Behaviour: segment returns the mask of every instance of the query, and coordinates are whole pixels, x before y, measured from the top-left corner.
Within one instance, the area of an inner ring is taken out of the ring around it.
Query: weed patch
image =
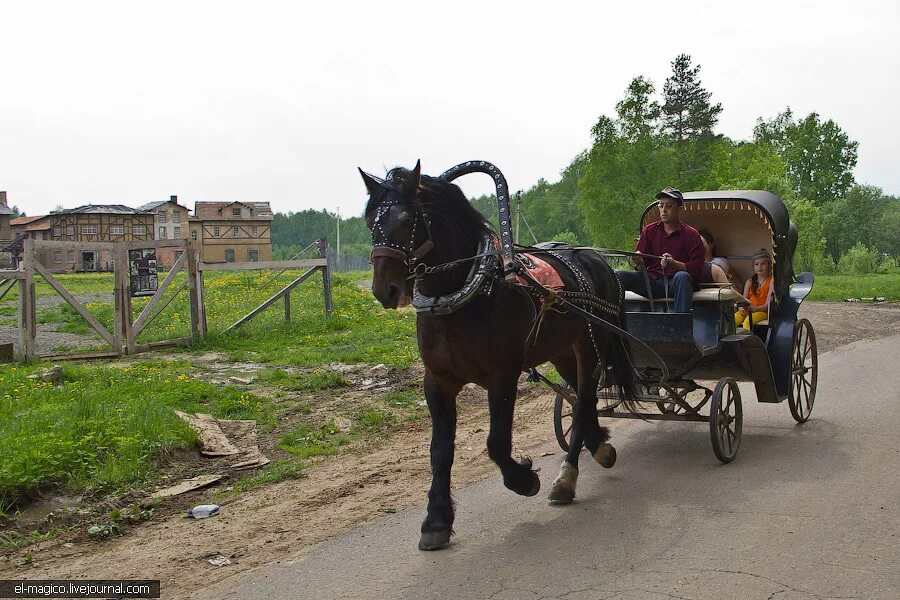
[[[328,424],[318,428],[308,424],[302,424],[281,436],[277,443],[277,447],[302,459],[317,456],[325,456],[337,454],[342,448],[349,445],[351,441],[351,436],[343,433],[333,424]]]

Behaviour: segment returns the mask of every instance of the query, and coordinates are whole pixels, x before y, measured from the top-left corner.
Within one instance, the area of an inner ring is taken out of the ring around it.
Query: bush
[[[842,255],[838,264],[838,271],[843,274],[854,275],[865,275],[875,273],[880,263],[880,258],[877,254],[866,247],[862,242],[859,242]]]
[[[813,273],[816,275],[835,275],[838,271],[837,265],[832,257],[826,254],[821,254],[818,256],[814,257],[813,264]]]

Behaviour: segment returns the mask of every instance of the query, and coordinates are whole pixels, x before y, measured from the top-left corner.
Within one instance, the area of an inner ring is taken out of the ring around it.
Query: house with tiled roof
[[[168,200],[156,201],[139,206],[138,210],[144,211],[153,214],[154,218],[153,232],[156,240],[188,239],[190,234],[189,223],[190,212],[188,208],[178,203],[177,195],[171,195]],[[158,248],[157,253],[157,259],[159,267],[171,267],[183,250],[175,248]]]
[[[203,262],[250,262],[271,260],[271,224],[273,220],[273,214],[268,202],[252,202],[234,201],[232,202],[195,202],[194,216],[190,217],[190,239],[200,242]]]

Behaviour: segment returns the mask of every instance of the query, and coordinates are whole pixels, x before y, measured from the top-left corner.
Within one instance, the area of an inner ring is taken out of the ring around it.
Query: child
[[[754,275],[746,282],[743,295],[750,302],[749,306],[742,306],[735,314],[736,327],[743,327],[747,332],[754,325],[768,318],[768,314],[770,298],[770,291],[772,279],[772,260],[767,250],[761,249],[753,258]]]

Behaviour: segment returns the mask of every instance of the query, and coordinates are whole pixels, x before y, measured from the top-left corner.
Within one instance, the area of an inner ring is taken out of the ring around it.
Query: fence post
[[[122,296],[123,331],[125,342],[125,352],[128,354],[135,354],[135,341],[132,326],[132,309],[130,283],[130,269],[128,244],[123,241],[116,251],[116,262],[117,266],[121,263],[122,267],[121,271],[122,285]]]
[[[333,310],[332,287],[331,276],[333,268],[333,261],[329,256],[327,238],[321,238],[318,242],[318,252],[319,258],[326,258],[326,265],[322,268],[323,280],[323,289],[324,295],[326,316],[331,316]]]
[[[198,267],[199,253],[191,242],[186,242],[185,252],[188,254],[187,259],[187,267],[189,290],[190,324],[190,328],[192,341],[196,342],[200,335],[200,316],[201,312],[199,308],[200,297],[198,285]]]
[[[33,260],[35,260],[32,240],[25,238],[23,248],[24,277],[19,280],[19,305],[18,309],[19,341],[18,359],[22,361],[27,361],[34,357],[35,353],[36,319],[36,309]]]
[[[118,249],[112,252],[113,260],[114,284],[114,320],[112,333],[114,341],[113,346],[119,356],[123,355],[123,342],[125,334],[124,315],[124,279],[122,273],[122,267],[118,251]]]

